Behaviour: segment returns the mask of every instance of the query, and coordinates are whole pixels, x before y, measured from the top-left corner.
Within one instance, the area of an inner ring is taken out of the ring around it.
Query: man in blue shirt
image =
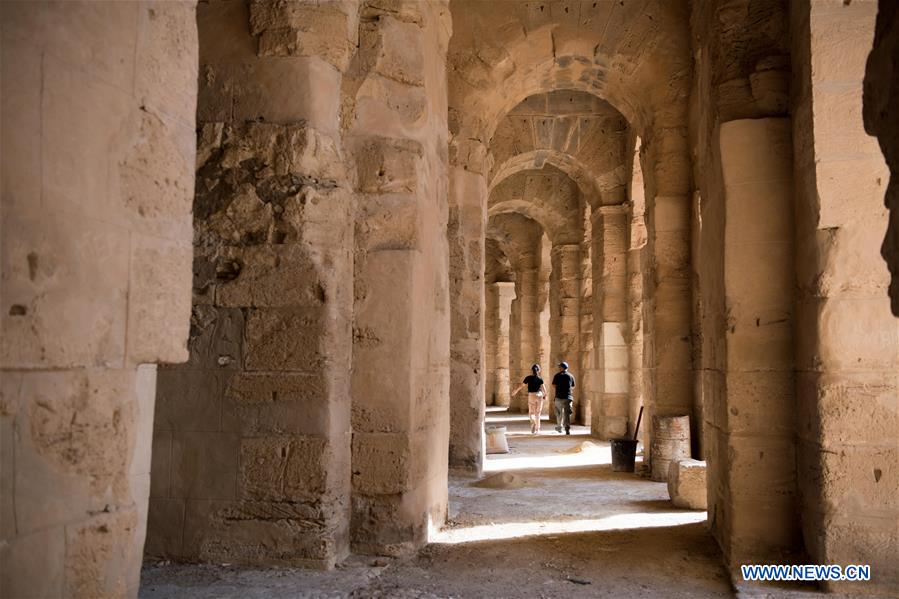
[[[575,387],[575,379],[568,371],[568,363],[563,361],[559,365],[560,371],[556,373],[551,384],[555,387],[555,398],[554,403],[556,418],[556,423],[555,430],[561,434],[563,427],[566,435],[570,435],[570,417],[572,410],[573,395],[571,390]]]

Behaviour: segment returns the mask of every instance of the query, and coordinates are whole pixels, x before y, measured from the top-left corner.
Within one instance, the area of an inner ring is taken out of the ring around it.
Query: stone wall
[[[594,279],[599,278],[595,285],[594,296],[601,298],[597,305],[599,314],[594,323],[594,334],[597,347],[597,367],[599,379],[593,388],[595,401],[592,422],[592,434],[604,439],[627,436],[631,416],[630,399],[628,334],[627,329],[627,229],[630,224],[625,206],[601,206],[595,213],[593,225],[597,264]]]
[[[460,156],[450,145],[449,177],[449,221],[447,236],[450,250],[451,346],[450,402],[451,415],[449,460],[451,467],[478,473],[481,469],[485,450],[484,423],[485,363],[483,350],[484,310],[484,263],[483,248],[487,219],[486,205],[487,187],[483,155],[486,151],[482,146],[478,157]]]
[[[889,226],[881,249],[892,276],[890,286],[891,308],[894,315],[899,317],[899,232],[899,174],[899,111],[897,107],[899,88],[897,73],[899,66],[899,6],[886,0],[880,0],[872,49],[866,63],[863,116],[866,131],[877,138],[891,175],[885,194],[885,203],[890,215]]]
[[[795,165],[797,176],[797,340],[797,464],[805,548],[817,563],[866,563],[872,566],[872,583],[832,583],[828,587],[867,592],[873,587],[894,595],[899,588],[899,541],[896,524],[899,519],[899,379],[899,322],[891,315],[888,294],[889,272],[878,255],[881,234],[889,218],[882,202],[890,174],[875,140],[866,135],[862,123],[863,71],[875,30],[876,8],[874,2],[855,2],[850,5],[803,2],[794,4],[791,17],[794,64],[792,107],[794,113]]]
[[[737,119],[720,125],[719,141],[724,191],[724,291],[728,326],[725,333],[727,356],[724,377],[727,390],[726,401],[709,406],[705,415],[715,434],[716,459],[727,471],[715,488],[723,515],[723,533],[729,540],[728,552],[733,563],[749,563],[780,558],[779,553],[796,549],[798,541],[794,430],[795,399],[794,386],[793,210],[792,145],[789,118]]]
[[[398,3],[388,7],[356,1],[276,3],[232,1],[201,5],[198,12],[201,58],[197,192],[194,205],[194,302],[189,363],[161,374],[155,439],[149,555],[191,560],[331,567],[350,550],[398,553],[424,543],[429,524],[442,522],[445,511],[448,367],[448,316],[446,224],[445,50],[450,32],[445,4]]]
[[[626,300],[627,314],[628,376],[629,402],[628,436],[636,435],[646,445],[648,425],[643,421],[638,432],[636,428],[641,408],[645,408],[647,383],[651,378],[645,362],[645,340],[644,303],[647,284],[646,280],[652,270],[648,267],[647,234],[645,219],[645,192],[640,153],[642,143],[639,137],[635,137],[630,165],[631,178],[628,184],[628,221],[626,229],[627,251],[626,260],[627,296]]]
[[[0,280],[0,532],[0,590],[9,597],[60,597],[137,596],[150,482],[150,453],[158,362],[185,361],[190,309],[191,228],[197,64],[194,3],[4,2],[0,7],[2,58],[2,273]]]
[[[458,250],[446,242],[449,228],[448,191],[446,52],[452,29],[447,2],[363,2],[360,6],[360,48],[344,80],[341,122],[354,164],[357,198],[352,396],[353,456],[352,543],[355,551],[394,554],[407,552],[425,544],[430,527],[441,526],[446,516],[448,447],[456,447],[450,435],[450,294],[449,259]],[[483,285],[484,239],[480,236],[476,248],[465,248],[477,255],[479,286]],[[475,318],[478,342],[482,342],[483,299],[481,295]],[[483,413],[483,386],[471,406]],[[484,365],[481,361],[475,374],[483,385]]]
[[[198,152],[194,206],[194,295],[188,363],[160,370],[153,449],[153,472],[147,555],[184,560],[329,566],[348,552],[350,434],[349,370],[351,353],[353,205],[339,132],[340,68],[345,68],[355,47],[356,13],[352,3],[332,4],[327,10],[304,4],[276,5],[230,1],[199,6],[200,78]],[[297,29],[305,19],[313,19],[330,38]]]
[[[692,203],[694,317],[697,335],[693,350],[697,385],[694,415],[702,418],[702,454],[708,461],[709,522],[731,565],[746,559],[784,560],[784,552],[796,551],[794,454],[791,444],[793,398],[790,285],[784,282],[783,261],[790,262],[789,212],[783,206],[792,202],[789,178],[781,163],[789,160],[789,131],[774,135],[770,125],[740,120],[787,116],[788,105],[789,41],[783,2],[730,1],[693,3],[691,21],[695,64],[691,105],[691,139],[696,187]],[[774,203],[761,211],[750,211],[758,202],[753,193]],[[740,127],[746,135],[754,135],[754,146],[740,143]],[[757,255],[775,255],[768,271]],[[757,513],[767,513],[769,525],[760,528]],[[722,164],[722,152],[728,152],[728,181]],[[747,290],[742,284],[742,276],[757,283]],[[748,181],[740,171],[757,173]]]

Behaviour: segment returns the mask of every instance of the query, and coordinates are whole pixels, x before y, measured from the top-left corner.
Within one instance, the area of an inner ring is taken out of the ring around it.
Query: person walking
[[[546,395],[546,390],[543,379],[539,376],[540,370],[539,364],[535,364],[531,366],[532,374],[525,377],[523,381],[514,391],[513,395],[518,393],[523,387],[527,386],[528,390],[528,411],[532,434],[539,434],[540,430],[540,420],[544,399]]]
[[[575,377],[568,372],[569,365],[564,361],[559,364],[560,371],[556,373],[551,383],[555,388],[555,396],[554,403],[556,418],[556,423],[555,430],[561,434],[563,427],[566,435],[570,435],[570,417],[572,413],[572,409],[573,395],[571,390],[575,387]]]

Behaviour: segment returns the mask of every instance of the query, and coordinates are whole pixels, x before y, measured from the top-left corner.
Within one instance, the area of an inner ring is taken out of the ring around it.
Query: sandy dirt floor
[[[483,482],[461,476],[451,476],[449,522],[422,551],[406,560],[355,556],[330,573],[294,569],[254,570],[217,566],[146,565],[140,595],[143,599],[235,597],[248,598],[316,597],[476,598],[603,597],[730,597],[734,594],[718,548],[706,529],[704,512],[675,509],[669,502],[666,485],[636,475],[611,472],[609,445],[590,438],[586,427],[573,427],[571,436],[559,435],[546,422],[540,435],[532,436],[525,416],[492,410],[488,415],[489,424],[507,426],[510,454],[489,455]]]

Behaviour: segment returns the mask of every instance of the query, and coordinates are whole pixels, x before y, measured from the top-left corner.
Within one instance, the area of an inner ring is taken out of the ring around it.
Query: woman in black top
[[[517,394],[523,387],[527,386],[528,390],[528,410],[532,434],[538,434],[540,430],[540,420],[542,409],[544,399],[546,395],[546,390],[543,379],[539,376],[540,368],[539,364],[534,364],[531,369],[533,374],[527,376],[519,386],[513,393],[513,395]]]

